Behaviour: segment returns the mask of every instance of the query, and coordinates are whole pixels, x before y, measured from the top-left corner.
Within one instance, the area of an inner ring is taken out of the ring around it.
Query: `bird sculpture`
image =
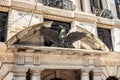
[[[59,26],[61,29],[60,33],[56,32],[58,31],[53,30],[50,28],[42,26],[40,29],[40,33],[46,38],[52,42],[54,44],[51,46],[58,47],[70,48],[74,48],[73,43],[76,41],[81,39],[86,36],[86,33],[82,32],[73,32],[67,33],[64,27],[63,26]]]

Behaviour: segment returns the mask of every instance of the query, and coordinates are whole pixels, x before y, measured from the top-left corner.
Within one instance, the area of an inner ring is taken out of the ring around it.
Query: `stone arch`
[[[42,75],[42,80],[47,80],[58,79],[61,80],[59,79],[64,80],[76,80],[74,75],[74,73],[75,75],[74,70],[46,70],[42,73],[41,77]],[[57,71],[56,73],[54,72]]]
[[[7,45],[12,45],[16,44],[21,45],[27,45],[40,46],[44,46],[43,40],[43,36],[40,34],[39,29],[42,28],[40,27],[44,25],[45,26],[50,26],[51,24],[50,22],[46,22],[44,23],[40,23],[29,27],[19,32],[7,41]],[[83,32],[87,33],[87,36],[83,38],[80,40],[76,41],[76,43],[74,43],[76,49],[82,49],[80,48],[84,49],[95,50],[110,51],[109,50],[103,42],[91,33],[88,31],[84,29],[79,26],[76,26],[77,29],[75,30],[79,32]],[[80,45],[77,44],[80,43]]]

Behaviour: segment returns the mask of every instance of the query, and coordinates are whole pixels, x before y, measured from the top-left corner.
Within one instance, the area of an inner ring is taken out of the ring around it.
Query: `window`
[[[7,25],[8,13],[4,12],[0,12],[0,41],[2,42],[6,41],[7,29]]]
[[[54,7],[62,9],[71,10],[73,10],[73,2],[70,0],[42,0],[42,3],[46,6]]]
[[[103,9],[102,6],[102,1],[100,0],[90,0],[91,7],[92,11],[94,7],[95,8],[102,10]]]
[[[111,37],[111,33],[109,29],[100,28],[96,29],[98,30],[98,36],[104,43],[104,45],[105,43],[107,47],[112,51],[113,50],[112,45]]]
[[[117,12],[118,17],[120,18],[120,0],[115,0],[115,1]]]

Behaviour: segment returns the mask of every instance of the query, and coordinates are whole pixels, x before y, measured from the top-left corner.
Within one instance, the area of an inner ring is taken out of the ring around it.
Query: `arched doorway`
[[[51,78],[53,79],[49,79],[52,80],[64,80],[60,78]]]
[[[117,80],[119,79],[114,76],[110,76],[105,80]]]

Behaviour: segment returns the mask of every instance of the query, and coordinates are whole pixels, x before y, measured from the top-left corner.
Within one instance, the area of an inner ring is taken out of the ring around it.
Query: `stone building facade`
[[[20,0],[1,0],[0,3],[0,60],[0,80],[120,80],[120,53],[119,55],[120,47],[120,30],[119,7],[119,0]],[[49,21],[53,22],[50,27],[57,31],[60,24],[65,27],[66,31],[71,32],[83,32],[88,33],[86,37],[73,43],[75,48],[53,47],[51,47],[52,43],[46,39],[40,33],[39,29]]]

